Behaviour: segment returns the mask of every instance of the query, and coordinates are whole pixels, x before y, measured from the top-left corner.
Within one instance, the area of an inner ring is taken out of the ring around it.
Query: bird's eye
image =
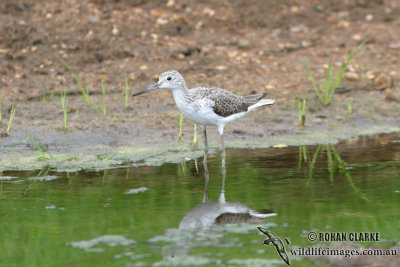
[[[168,77],[167,80],[170,81],[173,79],[170,77]]]

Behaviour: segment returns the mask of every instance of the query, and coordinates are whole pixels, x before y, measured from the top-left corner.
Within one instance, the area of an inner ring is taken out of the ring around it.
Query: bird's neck
[[[180,89],[174,90],[172,91],[174,98],[175,101],[177,106],[180,110],[186,105],[187,105],[187,97],[188,89],[184,88],[186,89]]]

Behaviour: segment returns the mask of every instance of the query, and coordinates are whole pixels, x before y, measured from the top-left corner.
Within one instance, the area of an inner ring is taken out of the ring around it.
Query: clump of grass
[[[65,67],[70,73],[78,85],[82,93],[82,95],[88,106],[92,105],[89,97],[89,83],[87,80],[86,84],[86,88],[84,87],[83,86],[79,78],[65,62],[63,63]]]
[[[52,100],[53,97],[55,92],[56,88],[54,87],[51,92],[49,96],[49,100]]]
[[[60,97],[61,95],[61,103],[63,110],[64,117],[63,122],[63,129],[65,133],[67,130],[67,119],[68,103],[68,99],[66,99],[66,92],[64,91],[65,92],[61,92]]]
[[[304,127],[306,119],[307,107],[307,103],[305,99],[304,98],[302,102],[300,99],[300,97],[297,97],[298,107],[299,127]]]
[[[99,102],[97,101],[98,102],[94,102],[94,105],[96,113],[100,112],[99,111]]]
[[[308,150],[307,146],[306,146],[302,145],[304,146],[299,146],[299,153],[298,168],[302,168],[301,167],[303,160],[304,162],[308,162]]]
[[[181,113],[179,121],[179,126],[178,141],[179,145],[181,143],[182,135],[183,121],[184,117],[182,113]],[[197,126],[198,125],[194,124],[194,131],[193,142],[193,146],[196,147],[198,143],[197,132]]]
[[[11,109],[8,125],[7,128],[7,133],[9,132],[11,128],[11,124],[15,113],[15,109],[13,105]]]
[[[319,88],[316,83],[309,64],[306,59],[306,64],[309,78],[311,82],[315,92],[320,102],[325,106],[329,105],[338,86],[341,81],[343,76],[347,69],[353,56],[360,48],[364,46],[367,41],[367,39],[353,49],[350,53],[344,65],[334,80],[332,74],[332,62],[333,61],[329,60],[328,68],[326,74],[326,79]]]
[[[48,100],[49,101],[53,98],[55,90],[56,90],[55,86],[50,93],[51,94],[43,94],[42,102],[43,101],[45,104]]]
[[[103,99],[102,106],[103,115],[106,115],[106,89],[104,84],[104,80],[102,78],[101,82],[102,92]]]
[[[41,158],[44,159],[55,159],[49,152],[47,149],[41,142],[38,138],[31,136],[26,130],[25,132],[27,136],[27,138],[23,141],[25,142],[29,140],[31,140],[34,145],[39,152],[40,152],[42,156]]]
[[[126,73],[124,74],[125,78],[125,108],[128,108],[129,104],[130,89],[129,80],[126,74]]]

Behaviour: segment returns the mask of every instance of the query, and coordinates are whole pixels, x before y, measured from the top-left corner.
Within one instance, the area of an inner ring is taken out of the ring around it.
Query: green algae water
[[[345,257],[300,256],[292,254],[290,250],[300,251],[312,247],[334,247],[338,249],[369,247],[398,250],[400,237],[400,135],[383,135],[371,137],[360,137],[345,141],[337,145],[325,145],[309,147],[294,147],[257,150],[227,150],[226,175],[223,186],[220,155],[216,154],[208,157],[208,183],[205,175],[202,159],[187,160],[181,163],[158,166],[124,167],[102,171],[91,170],[67,173],[59,173],[46,169],[23,172],[4,171],[0,177],[0,266],[253,266],[288,266],[281,258],[273,244],[262,244],[267,237],[256,228],[263,227],[279,237],[293,266],[328,266],[341,261]],[[348,240],[351,233],[377,233],[380,241],[346,240],[319,240],[321,233],[332,239],[330,233],[344,233]],[[371,256],[367,260],[379,262],[383,259]],[[316,233],[317,240],[310,240],[310,233]]]

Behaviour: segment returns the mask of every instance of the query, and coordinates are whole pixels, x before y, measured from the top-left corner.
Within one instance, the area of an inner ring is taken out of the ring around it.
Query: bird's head
[[[179,90],[183,90],[187,89],[187,88],[186,84],[183,78],[178,72],[174,70],[170,70],[163,73],[159,76],[159,79],[157,83],[153,85],[142,91],[133,94],[133,96],[137,96],[154,90],[159,88],[163,88],[168,89],[172,91]]]

